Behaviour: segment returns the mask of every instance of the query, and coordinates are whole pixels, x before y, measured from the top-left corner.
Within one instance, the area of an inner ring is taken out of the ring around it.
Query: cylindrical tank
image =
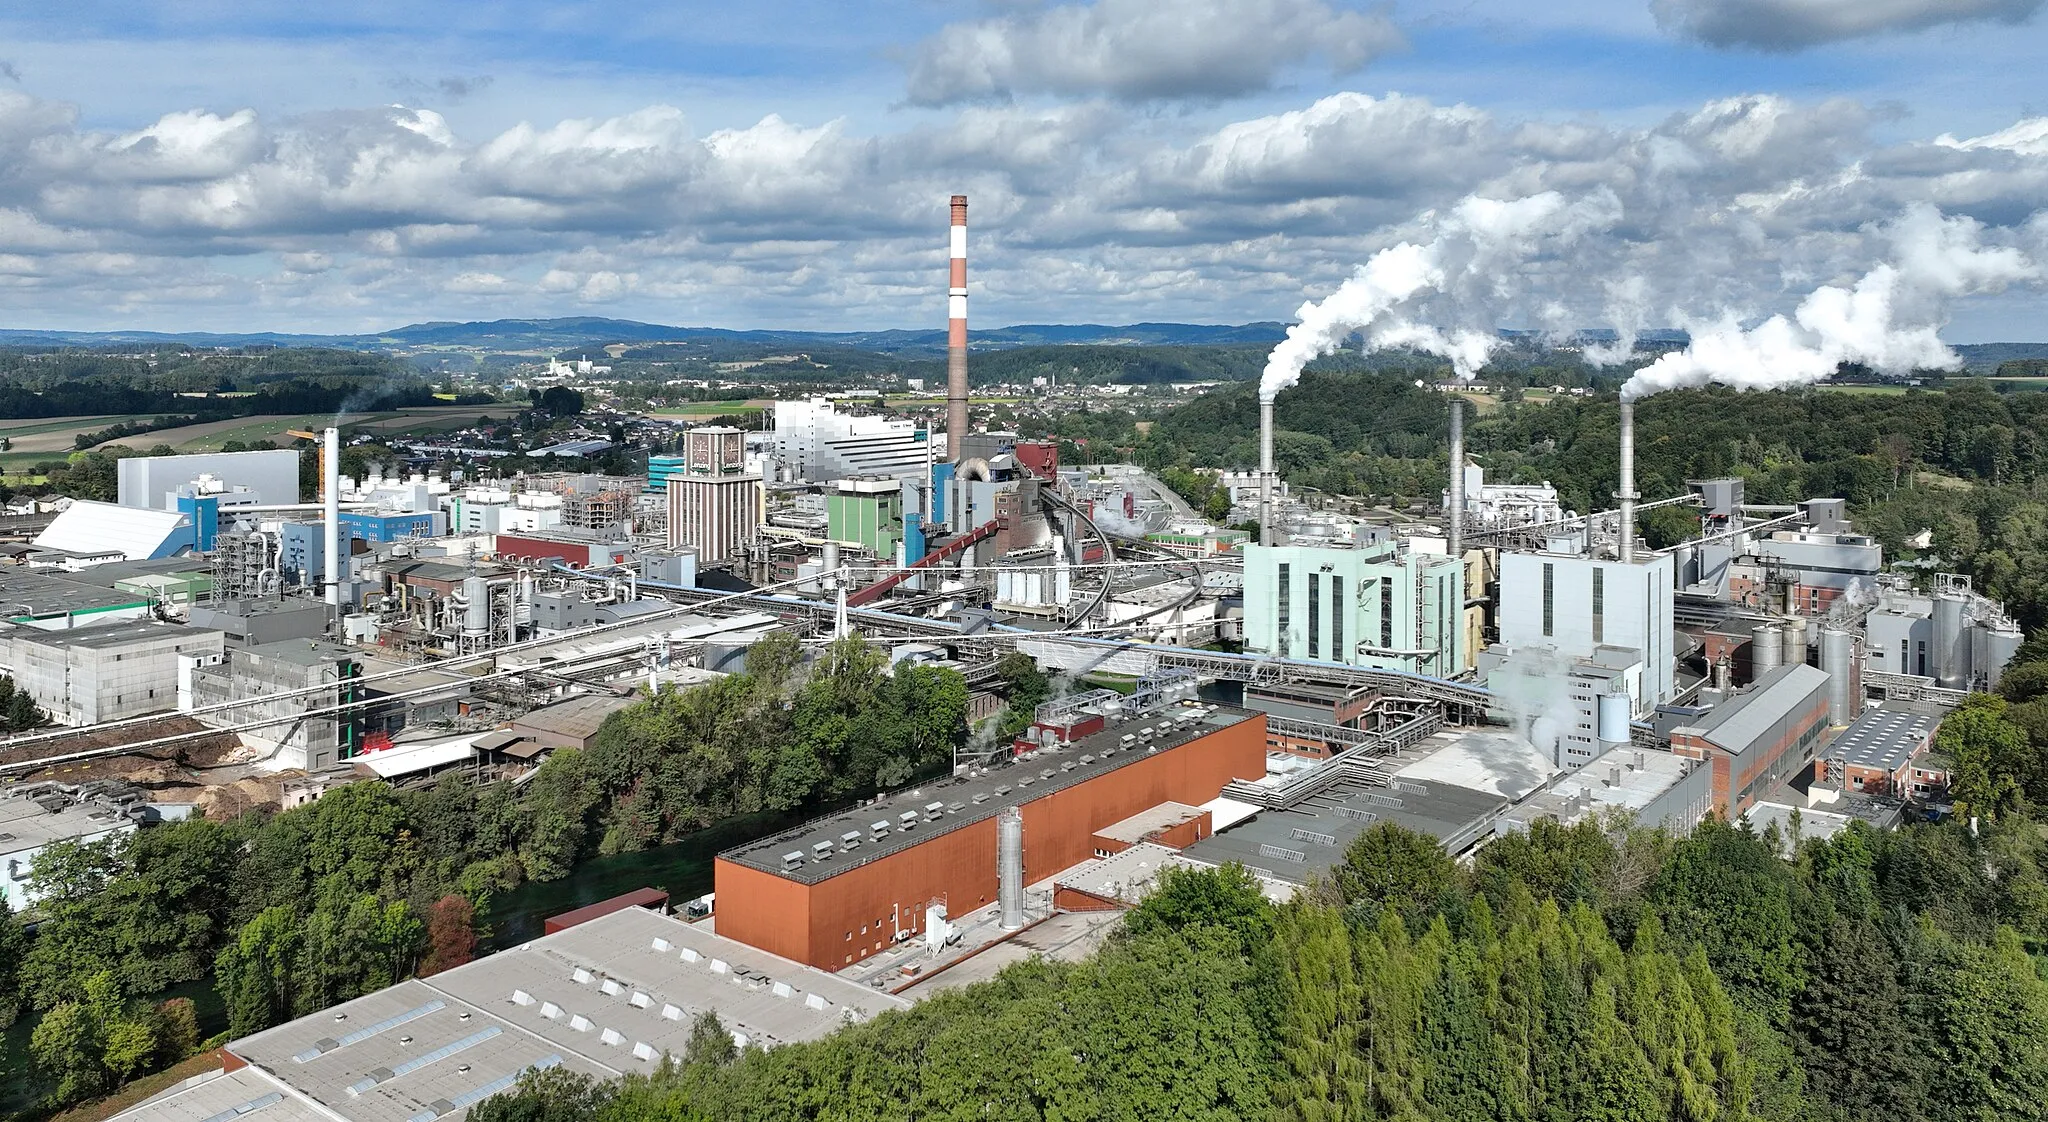
[[[823,567],[826,574],[826,584],[828,588],[835,588],[842,582],[837,571],[841,565],[841,545],[836,541],[826,541],[823,546]]]
[[[1860,697],[1855,689],[1855,639],[1850,632],[1832,629],[1824,629],[1819,632],[1821,667],[1829,676],[1828,694],[1831,724],[1841,726],[1852,722],[1860,711]]]
[[[1626,745],[1631,740],[1631,699],[1628,693],[1617,693],[1600,694],[1597,704],[1597,736],[1603,750]]]
[[[1683,543],[1674,549],[1675,575],[1675,582],[1678,588],[1682,589],[1690,587],[1699,582],[1697,547],[1690,543]]]
[[[489,581],[482,577],[466,577],[463,582],[463,594],[466,601],[464,623],[465,631],[474,634],[487,634],[490,629],[490,618]]]
[[[1020,810],[1015,807],[1005,808],[998,819],[999,904],[1001,928],[1016,931],[1024,925],[1023,823]]]
[[[1773,624],[1758,624],[1752,630],[1752,641],[1750,645],[1751,667],[1751,682],[1779,668],[1782,659],[1783,641],[1781,629]]]
[[[1948,592],[1938,592],[1933,600],[1934,664],[1931,668],[1941,687],[1955,689],[1963,688],[1965,672],[1962,647],[1964,600],[1960,595]]]
[[[1794,617],[1786,620],[1782,625],[1784,640],[1781,662],[1784,665],[1802,665],[1807,663],[1808,645],[1808,621],[1802,617]]]

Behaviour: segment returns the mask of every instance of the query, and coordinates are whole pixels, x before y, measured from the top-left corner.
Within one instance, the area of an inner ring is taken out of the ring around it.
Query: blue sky
[[[0,325],[17,327],[362,330],[427,319],[596,313],[674,323],[837,328],[923,325],[943,318],[944,196],[971,195],[976,322],[1287,319],[1385,245],[1440,235],[1436,218],[1465,200],[1556,195],[1600,213],[1599,228],[1531,247],[1504,284],[1437,308],[1446,318],[1512,327],[1613,321],[1618,278],[1651,322],[1789,311],[1815,286],[1850,285],[1901,250],[1899,217],[1917,203],[1975,222],[1974,241],[2048,261],[2048,139],[2037,61],[2046,54],[2039,0],[1569,0],[1549,4],[1263,0],[697,5],[368,3],[338,7],[254,2],[82,3],[0,14]],[[2023,270],[1995,285],[1909,294],[1952,341],[2044,338],[2039,281]]]

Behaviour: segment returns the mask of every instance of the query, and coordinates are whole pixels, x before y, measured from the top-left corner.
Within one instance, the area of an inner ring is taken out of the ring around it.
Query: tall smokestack
[[[1273,524],[1273,497],[1275,472],[1273,444],[1274,422],[1274,400],[1261,394],[1259,405],[1260,453],[1259,480],[1259,514],[1260,544],[1268,546],[1276,545]]]
[[[326,603],[337,606],[340,602],[341,565],[339,523],[339,428],[331,427],[324,430],[324,453],[321,458],[323,471],[321,485],[323,509]]]
[[[1451,557],[1461,559],[1463,554],[1463,517],[1465,509],[1464,482],[1464,450],[1462,397],[1454,392],[1451,396],[1450,429],[1450,464],[1449,509],[1447,513],[1448,552]]]
[[[951,199],[950,244],[950,278],[948,298],[948,356],[947,425],[950,458],[956,464],[966,457],[965,446],[968,429],[967,320],[966,254],[967,234],[967,196],[954,194]]]
[[[1624,563],[1632,563],[1634,559],[1635,505],[1638,498],[1635,487],[1635,429],[1632,403],[1625,400],[1620,403],[1619,470],[1619,488],[1615,496],[1619,503],[1619,519],[1617,557]]]

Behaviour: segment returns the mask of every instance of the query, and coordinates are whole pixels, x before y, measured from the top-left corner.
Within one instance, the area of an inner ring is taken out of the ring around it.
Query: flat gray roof
[[[50,801],[64,800],[63,805],[52,811],[31,796],[38,785],[26,785],[23,789],[0,796],[0,855],[21,853],[55,841],[95,837],[107,833],[135,828],[134,822],[110,804],[97,801],[77,802],[53,792]],[[0,885],[0,896],[6,895],[5,887]]]
[[[24,629],[15,633],[15,640],[45,647],[101,649],[151,641],[184,637],[199,638],[209,635],[220,636],[222,632],[150,620],[146,621],[131,621],[105,626],[55,631]]]
[[[992,818],[1007,806],[1024,804],[1097,777],[1158,752],[1171,751],[1201,737],[1264,715],[1234,708],[1186,700],[1128,720],[1058,749],[1041,749],[1030,758],[971,777],[943,779],[885,796],[879,802],[837,814],[721,853],[723,859],[810,885],[946,833]],[[786,869],[784,855],[802,854],[801,865]],[[820,845],[829,856],[815,861]],[[878,834],[874,827],[886,823],[887,831]]]
[[[529,1068],[552,1065],[602,1077],[653,1071],[664,1054],[681,1055],[696,1016],[710,1011],[749,1046],[817,1039],[843,1025],[909,1006],[907,1001],[760,951],[675,919],[639,908],[627,908],[427,978],[410,980],[231,1043],[227,1049],[278,1083],[348,1122],[449,1122]],[[135,1111],[136,1119],[190,1122],[167,1105]]]
[[[1235,861],[1264,876],[1301,885],[1339,863],[1353,839],[1377,821],[1390,821],[1443,842],[1476,839],[1473,829],[1511,805],[1503,796],[1438,782],[1420,783],[1400,779],[1401,789],[1346,781],[1287,810],[1263,810],[1255,817],[1184,849],[1185,856],[1217,865]]]
[[[1927,744],[1941,720],[1940,710],[1918,703],[1890,701],[1868,709],[1836,737],[1826,751],[1825,759],[1843,761],[1849,765],[1893,772],[1904,766],[1923,745]]]
[[[189,1080],[112,1117],[123,1122],[205,1122],[225,1116],[257,1122],[331,1122],[313,1106],[290,1092],[281,1084],[258,1069],[244,1067],[231,1072],[217,1071]]]

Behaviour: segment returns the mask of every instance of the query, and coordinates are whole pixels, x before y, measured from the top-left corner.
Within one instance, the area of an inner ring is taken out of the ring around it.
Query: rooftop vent
[[[934,802],[924,805],[924,816],[927,821],[934,821],[942,817],[945,807],[943,802]]]
[[[972,801],[976,806],[989,800],[991,796],[988,792],[981,792],[973,796]]]
[[[782,867],[786,870],[792,870],[800,868],[803,863],[803,855],[801,851],[791,851],[781,856]]]
[[[898,816],[898,830],[907,831],[913,829],[918,820],[918,814],[914,811],[905,811]]]
[[[840,836],[839,843],[842,851],[849,851],[858,847],[862,839],[858,830],[845,832]]]
[[[887,821],[878,821],[871,824],[870,830],[873,841],[885,838],[889,833],[891,828]]]
[[[1080,757],[1080,763],[1084,765],[1095,763],[1096,757],[1091,754],[1085,754]]]
[[[829,859],[833,854],[835,847],[834,843],[830,841],[824,841],[814,844],[811,848],[813,861],[824,861]]]

